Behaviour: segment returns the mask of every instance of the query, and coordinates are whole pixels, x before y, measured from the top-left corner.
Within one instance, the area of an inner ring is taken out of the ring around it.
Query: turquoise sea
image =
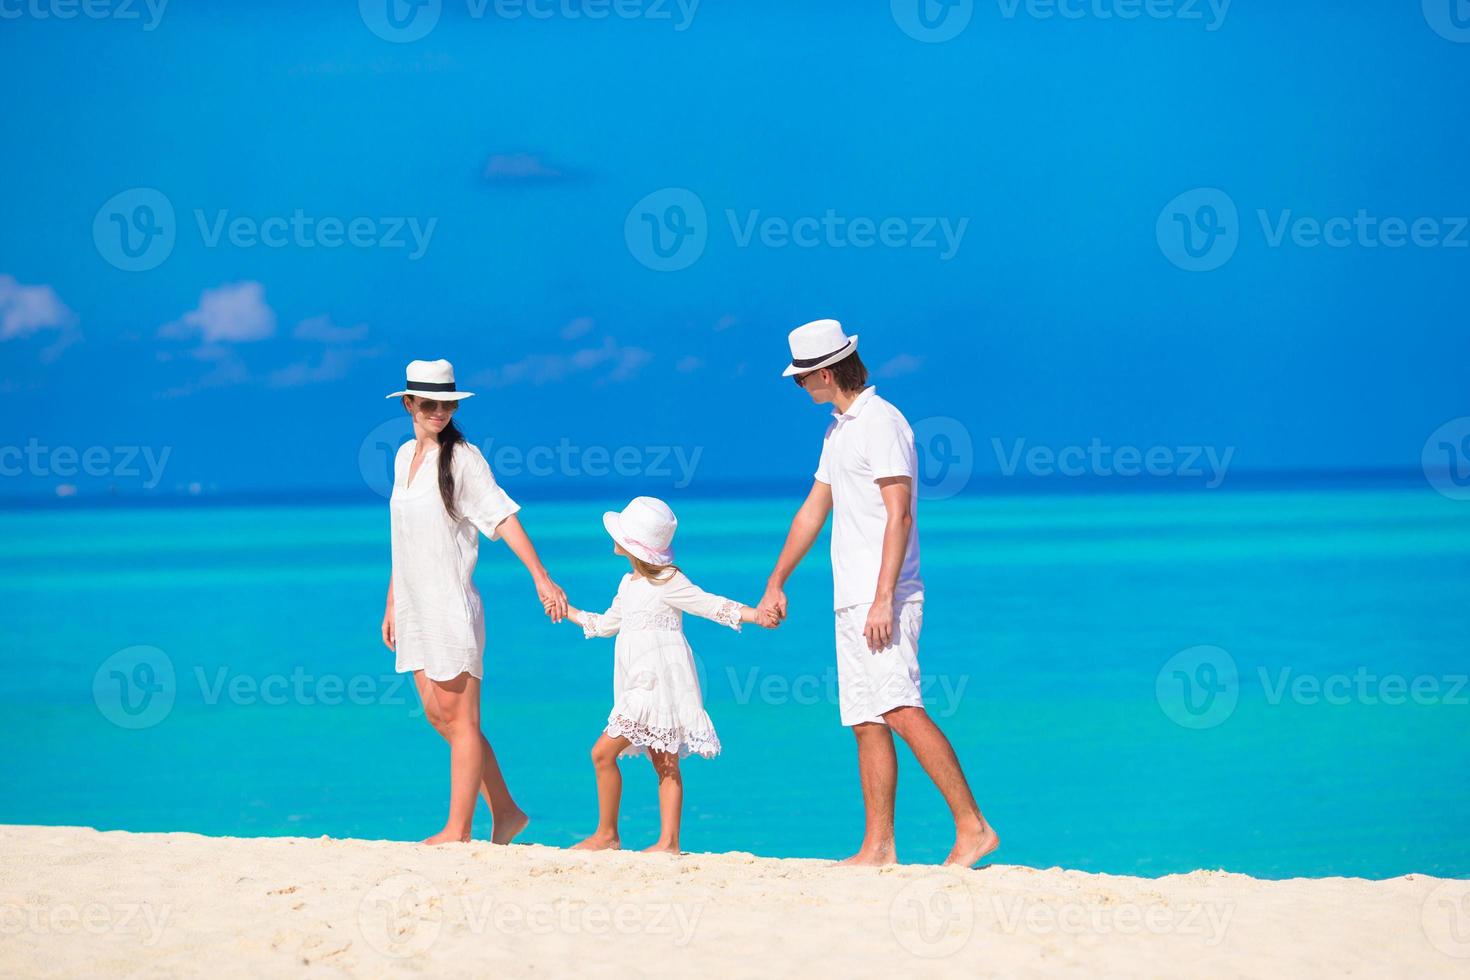
[[[921,653],[930,707],[955,744],[982,805],[1004,839],[998,862],[1148,875],[1215,867],[1267,877],[1470,872],[1470,506],[1422,488],[958,497],[921,503],[922,552],[928,595]],[[387,506],[379,505],[9,509],[0,513],[0,596],[6,633],[0,675],[0,822],[231,835],[284,835],[418,839],[442,826],[449,759],[377,637],[389,567]],[[862,824],[853,750],[832,698],[830,580],[824,540],[791,583],[792,616],[780,631],[734,634],[699,620],[688,623],[725,753],[686,764],[686,849],[837,858],[856,848]],[[592,830],[595,800],[587,752],[608,710],[612,645],[545,622],[526,575],[502,546],[483,543],[478,580],[490,616],[484,725],[532,825],[525,840],[563,846]],[[703,588],[755,602],[795,504],[791,499],[678,499],[680,564]],[[625,567],[610,551],[598,518],[614,499],[530,503],[522,515],[549,567],[576,604],[601,609]],[[950,845],[946,810],[911,758],[900,754],[899,856],[937,861]],[[641,762],[625,766],[624,842],[638,846],[656,832],[654,781]]]

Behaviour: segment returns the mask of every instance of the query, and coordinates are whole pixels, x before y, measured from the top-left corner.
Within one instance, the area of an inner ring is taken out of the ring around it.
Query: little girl
[[[658,776],[661,825],[659,840],[646,851],[678,853],[682,791],[679,760],[692,753],[708,758],[719,753],[720,741],[704,708],[692,652],[682,632],[682,613],[686,611],[738,630],[743,622],[774,628],[773,616],[762,622],[754,608],[700,590],[673,564],[672,539],[678,521],[663,500],[638,496],[620,513],[606,512],[602,522],[615,543],[614,553],[628,557],[633,570],[623,577],[608,611],[597,615],[569,606],[566,617],[582,627],[586,638],[616,636],[614,671],[614,706],[591,752],[598,784],[599,824],[596,833],[574,846],[578,849],[619,849],[618,815],[622,784],[617,758],[649,754]]]

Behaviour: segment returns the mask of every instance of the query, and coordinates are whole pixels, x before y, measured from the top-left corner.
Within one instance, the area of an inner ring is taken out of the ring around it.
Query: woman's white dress
[[[500,488],[479,448],[461,441],[453,449],[454,498],[459,520],[451,521],[442,501],[438,482],[439,446],[431,446],[425,453],[410,485],[408,478],[416,443],[411,440],[399,448],[394,463],[394,484],[390,500],[392,571],[396,641],[396,669],[399,673],[421,670],[434,681],[448,681],[466,672],[482,679],[485,638],[483,606],[472,578],[477,561],[479,534],[496,541],[500,523],[520,509],[518,505]]]
[[[587,638],[616,635],[614,667],[614,704],[605,731],[609,737],[625,737],[632,743],[619,754],[623,757],[643,755],[650,749],[685,757],[691,753],[710,758],[720,752],[720,742],[704,706],[693,654],[682,632],[683,611],[741,630],[741,603],[700,590],[681,572],[676,571],[661,583],[625,574],[611,606],[602,614],[584,613],[583,631]]]

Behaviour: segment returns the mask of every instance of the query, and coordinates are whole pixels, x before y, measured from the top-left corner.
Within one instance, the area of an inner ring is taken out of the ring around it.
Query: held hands
[[[776,629],[780,624],[780,618],[773,612],[762,607],[741,606],[741,620],[745,623],[753,623],[767,629]]]
[[[767,628],[775,628],[787,616],[787,602],[785,594],[779,587],[768,586],[762,598],[755,611],[757,617],[753,621]]]
[[[536,580],[536,586],[537,594],[543,606],[543,610],[553,623],[558,623],[567,617],[569,607],[564,591],[548,577],[543,577]]]

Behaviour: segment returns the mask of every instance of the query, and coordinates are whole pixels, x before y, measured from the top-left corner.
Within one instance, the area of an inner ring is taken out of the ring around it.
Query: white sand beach
[[[0,826],[0,975],[11,977],[177,976],[246,977],[274,976],[735,977],[1052,976],[1464,976],[1470,973],[1470,882],[1413,875],[1385,881],[1339,878],[1266,881],[1215,870],[1150,879],[999,865],[972,871],[908,865],[878,870],[842,868],[823,861],[762,858],[742,853],[657,856],[482,843],[436,848],[397,842],[102,832],[84,828]]]

